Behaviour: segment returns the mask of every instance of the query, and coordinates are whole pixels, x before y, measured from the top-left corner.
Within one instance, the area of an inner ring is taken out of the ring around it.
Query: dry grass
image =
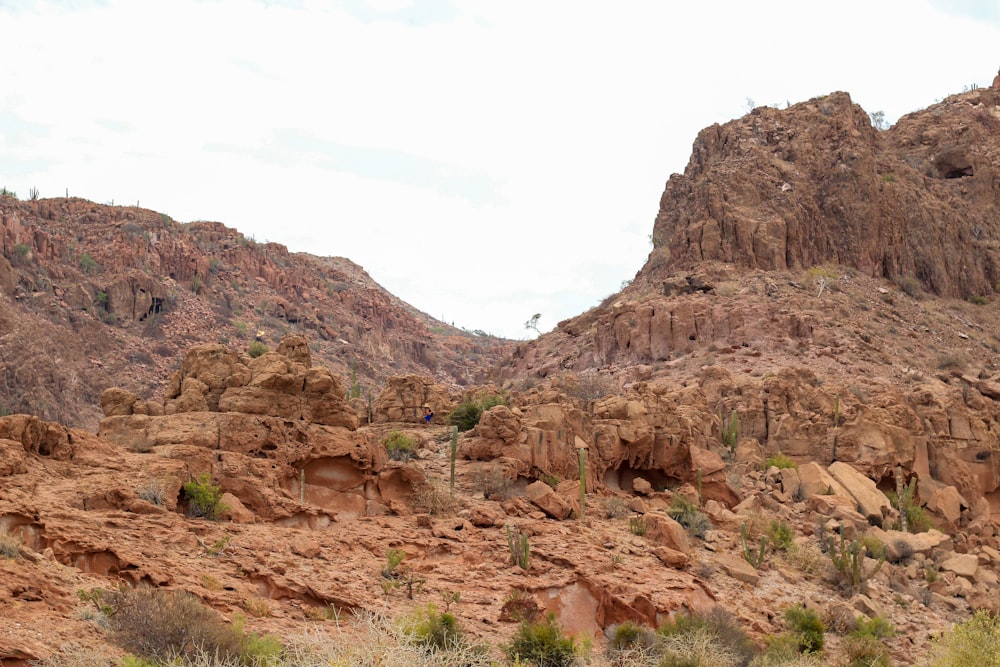
[[[407,500],[414,512],[430,514],[436,516],[448,516],[454,514],[460,507],[460,500],[451,494],[447,486],[441,483],[430,481],[426,481],[413,489]]]

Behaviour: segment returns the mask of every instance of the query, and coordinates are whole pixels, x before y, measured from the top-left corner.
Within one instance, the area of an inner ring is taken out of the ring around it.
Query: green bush
[[[667,511],[668,515],[687,529],[690,534],[703,539],[707,531],[712,528],[711,522],[707,515],[698,509],[698,507],[681,496],[674,496],[671,502],[671,506]]]
[[[393,430],[386,437],[383,442],[389,456],[392,460],[403,461],[407,461],[412,457],[416,450],[416,442],[414,438],[398,430]]]
[[[505,651],[509,660],[536,667],[570,667],[575,662],[576,646],[572,637],[565,637],[553,614],[549,613],[543,620],[536,622],[522,622],[518,631]]]
[[[94,273],[99,269],[99,265],[94,258],[84,251],[80,256],[79,261],[79,266],[84,273],[90,274]]]
[[[468,398],[462,401],[448,416],[449,424],[456,426],[462,432],[470,430],[478,424],[483,412],[493,407],[506,404],[506,398],[501,394],[491,394],[476,398]]]
[[[648,655],[654,651],[658,641],[656,633],[651,629],[627,621],[609,628],[609,638],[607,650],[608,656],[614,662],[616,657],[640,653]]]
[[[786,522],[782,521],[772,520],[769,524],[767,535],[768,540],[774,549],[786,552],[792,545],[794,537],[794,532]]]
[[[411,643],[427,648],[433,651],[446,651],[463,647],[465,643],[465,639],[454,615],[447,612],[438,612],[437,607],[431,603],[415,610],[411,616],[404,620],[404,627],[410,638]]]
[[[268,347],[260,341],[252,341],[247,348],[247,354],[252,358],[257,358],[269,352]]]
[[[978,610],[971,619],[957,625],[949,632],[937,638],[934,643],[930,667],[965,667],[974,665],[978,667],[1000,667],[1000,615],[995,615],[985,610]]]
[[[847,667],[890,667],[893,662],[883,640],[896,634],[895,629],[889,621],[883,617],[877,616],[871,619],[861,618],[857,623],[857,627],[842,641],[842,649],[848,661]]]
[[[220,514],[228,509],[221,501],[222,492],[220,486],[211,484],[211,476],[207,473],[203,473],[198,479],[187,482],[183,485],[183,490],[188,503],[188,516],[206,518],[212,520],[217,519]]]
[[[782,454],[777,454],[777,455],[767,458],[765,462],[765,469],[772,467],[775,467],[781,469],[790,468],[797,469],[797,463],[787,456]]]
[[[901,496],[892,490],[886,493],[887,497],[894,508],[900,512],[900,519],[896,521],[893,528],[902,529],[903,519],[906,519],[906,531],[911,532],[924,532],[930,528],[931,522],[924,509],[916,500],[917,492],[917,478],[911,478],[910,483],[903,486]]]
[[[784,618],[788,622],[791,631],[797,638],[799,651],[803,653],[818,653],[823,651],[825,627],[817,612],[813,609],[796,605],[787,608],[784,613]]]
[[[750,667],[823,667],[827,664],[821,655],[812,653],[800,654],[798,646],[798,638],[791,633],[783,633],[778,635],[765,638],[766,648],[750,663]]]

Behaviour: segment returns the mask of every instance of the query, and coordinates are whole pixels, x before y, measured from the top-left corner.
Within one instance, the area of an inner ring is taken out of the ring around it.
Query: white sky
[[[748,112],[748,100],[783,106],[843,89],[868,111],[883,110],[889,122],[971,85],[989,86],[1000,64],[1000,0],[691,1],[407,0],[67,0],[63,2],[0,1],[0,184],[25,197],[32,186],[45,196],[79,196],[101,203],[136,204],[168,214],[178,221],[217,220],[258,240],[284,243],[290,250],[347,257],[365,268],[386,289],[434,317],[465,328],[513,338],[533,337],[523,323],[536,312],[542,332],[594,305],[632,278],[645,261],[660,196],[670,173],[683,171],[698,130]]]

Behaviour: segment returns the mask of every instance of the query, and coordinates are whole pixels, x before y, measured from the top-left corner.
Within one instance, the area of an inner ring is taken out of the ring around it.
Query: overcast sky
[[[136,204],[165,213],[179,221],[216,220],[258,240],[284,243],[290,250],[350,258],[390,291],[428,314],[461,327],[514,338],[533,337],[523,323],[536,312],[542,332],[596,304],[634,276],[647,258],[659,198],[671,173],[683,171],[698,130],[747,113],[749,102],[783,106],[843,89],[868,111],[882,110],[889,121],[972,85],[989,86],[1000,65],[1000,1],[903,0],[642,2],[411,0],[169,0],[67,0],[62,2],[0,1],[0,184],[25,197],[33,186],[45,197],[69,194],[102,203]]]

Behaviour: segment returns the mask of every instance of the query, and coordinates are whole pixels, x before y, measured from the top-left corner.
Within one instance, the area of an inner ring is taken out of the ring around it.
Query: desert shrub
[[[774,549],[786,552],[790,549],[793,543],[794,536],[794,532],[786,522],[782,521],[773,520],[768,524],[767,538]]]
[[[83,252],[79,258],[79,266],[84,273],[91,274],[96,272],[100,268],[99,265],[93,257],[86,252]]]
[[[446,516],[454,513],[459,506],[458,500],[450,493],[448,488],[442,484],[429,481],[425,481],[416,486],[407,498],[408,503],[415,512],[439,516]]]
[[[859,546],[864,547],[867,551],[869,557],[876,559],[882,559],[886,558],[888,552],[884,543],[875,536],[866,533],[859,538]]]
[[[917,299],[921,298],[923,294],[920,282],[915,278],[911,276],[907,276],[900,279],[898,284],[901,290],[908,295]]]
[[[870,636],[861,636],[852,634],[844,638],[841,645],[842,650],[847,661],[846,667],[891,667],[892,661],[888,650],[882,641]]]
[[[154,662],[140,659],[133,656],[127,656],[119,662],[115,662],[114,658],[106,652],[101,650],[96,650],[92,647],[84,647],[75,643],[71,643],[60,646],[57,652],[41,660],[34,660],[28,663],[33,667],[105,667],[109,665],[119,665],[123,667],[158,667]]]
[[[268,347],[263,342],[254,340],[247,346],[247,354],[252,358],[257,358],[269,352]]]
[[[399,431],[393,429],[383,441],[385,447],[389,456],[392,460],[403,461],[407,461],[414,455],[416,448],[416,442],[413,437]]]
[[[192,658],[198,649],[216,654],[221,658],[240,657],[241,637],[228,626],[215,611],[205,606],[195,597],[187,593],[148,588],[136,588],[104,593],[102,599],[110,607],[109,624],[112,641],[124,649],[143,657],[166,662],[177,657]]]
[[[516,621],[521,623],[535,621],[538,617],[540,613],[540,606],[530,593],[524,590],[515,588],[505,597],[501,610],[500,620]]]
[[[648,526],[643,515],[629,517],[629,530],[631,534],[638,536],[642,536],[646,534]]]
[[[456,426],[462,432],[470,430],[478,424],[483,412],[493,407],[506,404],[506,398],[501,394],[489,394],[476,398],[468,398],[462,401],[448,416],[449,424]]]
[[[211,476],[207,473],[203,473],[198,479],[187,482],[183,485],[183,491],[188,503],[187,515],[193,517],[200,517],[212,520],[217,519],[221,513],[229,509],[221,501],[222,492],[220,486],[211,484]]]
[[[893,562],[898,563],[906,561],[914,555],[914,550],[912,545],[907,541],[903,539],[898,539],[893,542],[894,550],[894,557]]]
[[[909,484],[903,487],[903,494],[901,498],[895,491],[887,491],[886,495],[893,507],[906,516],[907,526],[907,531],[914,533],[927,531],[931,526],[931,521],[924,508],[916,501],[916,479],[912,479]],[[893,525],[893,529],[901,529],[902,523],[898,518]]]
[[[896,632],[895,628],[884,616],[876,616],[870,619],[862,618],[858,620],[856,627],[852,634],[859,636],[864,636],[879,640],[895,636]]]
[[[542,620],[535,622],[528,621],[522,622],[510,644],[504,649],[509,660],[537,667],[569,667],[574,663],[576,655],[576,645],[574,639],[564,635],[556,620],[555,615],[550,613]]]
[[[411,615],[404,620],[404,628],[413,644],[427,648],[433,651],[445,651],[462,647],[467,643],[454,615],[447,612],[439,612],[436,606],[431,604],[422,607],[418,607]]]
[[[954,353],[946,353],[939,356],[937,362],[937,366],[939,370],[962,370],[965,366],[965,360],[960,354]]]
[[[799,652],[798,639],[793,633],[784,633],[766,638],[766,648],[750,663],[750,667],[823,667],[826,663],[822,656],[813,652],[804,654]]]
[[[608,637],[607,654],[613,663],[621,663],[628,657],[650,656],[657,650],[658,638],[655,632],[649,628],[627,621],[620,624],[609,627],[607,633]]]
[[[670,507],[667,511],[668,515],[687,529],[690,534],[699,538],[703,538],[708,530],[712,528],[711,522],[707,515],[700,511],[697,506],[680,496],[674,496]]]
[[[16,244],[14,247],[14,254],[15,264],[24,265],[30,263],[31,250],[32,250],[31,246],[27,244]]]
[[[265,599],[256,597],[245,597],[240,602],[240,606],[250,615],[257,618],[266,618],[272,616],[272,612],[269,601]]]
[[[777,455],[767,458],[765,462],[765,469],[772,467],[775,467],[781,469],[790,468],[797,469],[797,463],[787,456],[782,454],[777,454]]]
[[[137,493],[140,498],[158,506],[162,506],[165,500],[165,491],[161,483],[157,480],[148,480],[142,486],[138,488]]]
[[[656,629],[662,641],[661,647],[668,660],[659,664],[678,665],[747,665],[756,654],[756,647],[747,635],[730,614],[721,608],[716,608],[706,615],[679,614]]]
[[[981,295],[970,295],[967,299],[969,303],[976,305],[987,305],[989,302],[989,298],[985,296]]]
[[[797,639],[799,651],[803,653],[817,653],[823,651],[825,627],[817,612],[813,609],[794,605],[785,609],[784,618],[789,625],[790,630]]]
[[[11,559],[18,558],[20,555],[21,543],[13,537],[8,535],[0,535],[0,557]]]
[[[791,546],[785,553],[785,558],[787,562],[797,569],[805,574],[813,575],[822,573],[826,568],[829,563],[829,558],[823,553],[818,544],[814,542],[794,543]]]
[[[957,625],[949,632],[937,638],[934,643],[930,667],[964,667],[974,665],[978,667],[1000,667],[1000,615],[995,615],[985,610],[979,610],[968,620]]]
[[[561,378],[560,383],[567,396],[585,403],[601,398],[614,392],[616,388],[611,378],[601,375],[596,372],[577,374],[566,374]]]

